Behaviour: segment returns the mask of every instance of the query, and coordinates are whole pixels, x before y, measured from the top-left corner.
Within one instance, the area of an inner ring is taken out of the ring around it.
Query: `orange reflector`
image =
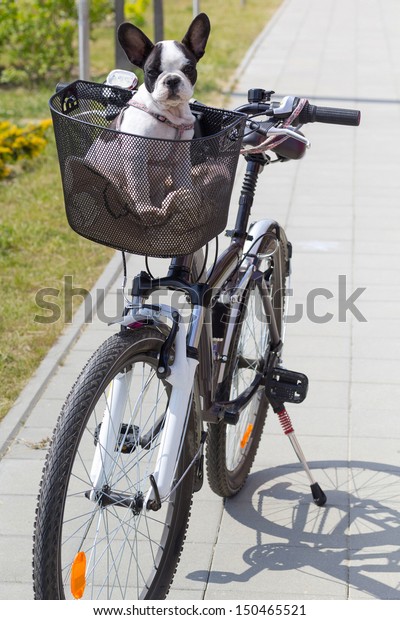
[[[241,449],[244,449],[246,446],[253,429],[253,424],[249,423],[243,436],[241,440],[240,445]]]
[[[78,552],[72,564],[71,573],[71,577],[70,586],[72,594],[75,599],[79,599],[83,596],[86,585],[86,579],[85,575],[86,571],[86,554],[82,551]]]

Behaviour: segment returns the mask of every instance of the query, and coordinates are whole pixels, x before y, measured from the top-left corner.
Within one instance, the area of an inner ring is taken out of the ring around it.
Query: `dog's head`
[[[153,44],[147,36],[137,27],[129,23],[122,24],[118,30],[118,39],[130,62],[144,70],[144,82],[147,90],[158,104],[165,107],[176,106],[188,101],[192,97],[197,75],[196,64],[204,54],[210,30],[210,23],[206,14],[202,13],[195,17],[182,41],[164,41]]]

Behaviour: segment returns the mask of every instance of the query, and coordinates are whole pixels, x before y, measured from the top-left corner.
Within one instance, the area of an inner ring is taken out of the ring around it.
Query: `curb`
[[[0,459],[4,456],[10,445],[29,416],[32,409],[40,399],[49,381],[60,363],[66,356],[79,338],[89,317],[92,313],[96,313],[98,308],[102,303],[105,296],[121,272],[121,256],[116,252],[90,291],[91,297],[95,302],[89,310],[83,302],[74,315],[72,323],[66,328],[48,352],[33,375],[30,379],[5,417],[0,423]],[[98,294],[99,290],[103,294]]]
[[[268,33],[274,27],[276,23],[280,19],[282,14],[286,8],[287,1],[283,0],[281,4],[263,29],[256,38],[247,51],[239,65],[236,69],[232,77],[227,84],[227,91],[223,93],[225,95],[231,98],[235,95],[235,86],[244,70]]]

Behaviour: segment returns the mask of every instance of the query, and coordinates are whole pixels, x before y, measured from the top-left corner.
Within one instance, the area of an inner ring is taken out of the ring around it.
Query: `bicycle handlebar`
[[[304,106],[297,119],[299,124],[304,124],[317,122],[350,126],[358,126],[360,123],[361,114],[359,110],[328,107],[312,105],[307,101]],[[249,103],[241,106],[237,110],[249,115],[256,114],[265,114],[280,120],[289,117],[299,100],[297,97],[285,97],[283,107],[282,104],[275,104],[270,101],[266,101],[263,97],[272,95],[274,91],[265,91],[261,89],[252,89],[249,93]],[[65,82],[61,82],[56,85],[55,93],[70,85]],[[255,98],[250,99],[250,92]]]
[[[236,109],[250,116],[265,115],[277,122],[285,120],[290,117],[300,101],[299,97],[288,96],[283,98],[280,103],[270,101],[269,98],[273,91],[264,91],[260,89],[253,89],[249,91],[249,103],[242,105]],[[309,101],[306,101],[300,113],[296,119],[296,124],[304,124],[316,122],[345,125],[350,126],[358,126],[360,123],[361,114],[359,110],[328,107],[312,105]],[[253,99],[255,93],[260,97],[258,100]]]
[[[307,102],[300,113],[298,118],[299,122],[303,124],[316,122],[352,126],[359,126],[361,118],[361,114],[359,110],[338,108],[318,106],[312,105],[308,102]]]
[[[359,110],[317,106],[310,104],[308,100],[292,96],[283,97],[280,103],[269,100],[273,92],[260,89],[251,89],[248,93],[248,103],[235,109],[249,116],[246,124],[250,132],[243,136],[243,154],[258,154],[270,149],[285,159],[298,159],[304,155],[304,148],[310,146],[309,141],[299,130],[302,125],[309,123],[317,122],[350,126],[359,126],[361,114]],[[274,137],[285,136],[286,140],[282,146],[282,140],[274,141]],[[304,146],[292,148],[296,142],[302,142]],[[259,122],[257,117],[266,116],[267,120]]]

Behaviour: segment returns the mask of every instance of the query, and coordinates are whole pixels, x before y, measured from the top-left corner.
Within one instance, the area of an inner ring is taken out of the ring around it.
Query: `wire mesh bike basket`
[[[202,137],[186,141],[153,139],[120,132],[110,128],[110,123],[126,105],[131,96],[130,92],[117,88],[78,80],[54,95],[50,101],[62,180],[67,218],[70,225],[78,234],[98,243],[131,253],[159,257],[170,257],[192,253],[223,231],[227,223],[229,204],[238,160],[245,120],[244,114],[192,104],[192,110],[199,118]]]

